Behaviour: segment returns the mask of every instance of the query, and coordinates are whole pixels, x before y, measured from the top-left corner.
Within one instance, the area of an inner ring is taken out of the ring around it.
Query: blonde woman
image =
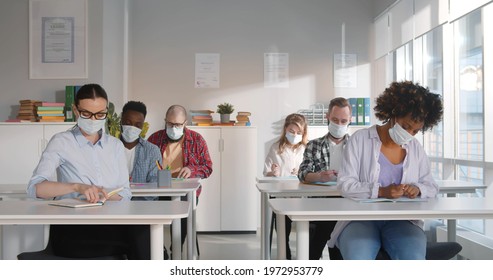
[[[264,167],[264,176],[284,177],[291,176],[296,176],[298,173],[299,166],[303,159],[303,155],[307,142],[307,125],[304,116],[295,113],[287,116],[284,123],[283,131],[279,140],[272,145],[265,160]]]
[[[284,177],[293,176],[297,176],[299,167],[303,159],[303,156],[307,142],[307,125],[304,116],[295,113],[287,116],[285,120],[283,130],[280,139],[272,145],[265,160],[264,169],[264,176]],[[286,246],[287,250],[286,255],[287,259],[291,259],[291,253],[289,245],[289,236],[291,229],[291,220],[286,217]],[[272,229],[273,225],[271,225],[271,241],[272,239]],[[273,224],[275,219],[273,215]]]

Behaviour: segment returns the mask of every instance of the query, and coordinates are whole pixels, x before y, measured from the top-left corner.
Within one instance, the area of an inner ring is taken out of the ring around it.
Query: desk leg
[[[287,251],[286,244],[285,223],[285,215],[282,215],[276,214],[277,237],[277,242],[278,260],[285,260],[286,258],[286,249]]]
[[[456,223],[457,223],[455,219],[448,219],[447,222],[447,241],[451,242],[455,242],[456,240]],[[449,193],[451,194],[447,194],[447,197],[456,197],[455,193]]]
[[[172,239],[171,237],[172,243],[172,259],[175,260],[180,260],[182,256],[181,251],[181,219],[174,219],[172,223]],[[172,197],[173,202],[174,201],[180,201],[180,197],[179,196],[177,197]],[[162,247],[161,250],[163,250]]]
[[[151,259],[154,260],[163,260],[164,256],[163,251],[164,240],[163,235],[163,230],[164,228],[162,224],[151,224],[150,227],[151,250]]]
[[[261,196],[261,230],[260,228],[261,234],[261,260],[267,260],[271,259],[270,250],[271,246],[269,236],[270,232],[271,216],[271,211],[268,202],[269,197],[267,193],[262,193]]]
[[[42,248],[46,248],[49,240],[50,226],[49,224],[45,224],[43,227],[44,231],[43,238],[44,236],[44,247]]]
[[[187,201],[190,203],[189,214],[187,221],[187,259],[189,260],[193,260],[194,258],[194,250],[196,239],[196,238],[193,233],[193,222],[194,214],[193,216],[194,207],[193,205],[195,201],[194,197],[193,199],[194,192],[189,192],[187,195]]]
[[[308,260],[309,258],[309,222],[307,221],[298,221],[297,223],[296,221],[297,234],[296,238],[297,246],[297,259],[300,260]]]
[[[3,245],[2,247],[3,243],[3,225],[0,224],[0,260],[3,260]]]

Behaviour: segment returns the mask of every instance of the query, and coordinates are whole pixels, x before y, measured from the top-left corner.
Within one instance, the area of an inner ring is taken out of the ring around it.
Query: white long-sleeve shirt
[[[380,185],[378,181],[380,173],[380,165],[378,162],[382,143],[376,129],[376,125],[366,129],[362,129],[358,131],[350,138],[344,151],[341,168],[338,175],[338,187],[343,197],[364,198],[377,198]],[[406,151],[406,156],[403,162],[402,184],[411,184],[419,188],[421,193],[422,198],[434,197],[438,194],[439,189],[431,174],[430,162],[423,148],[416,138],[402,146]],[[328,243],[329,247],[333,247],[339,235],[345,227],[351,221],[338,221],[331,235],[331,238]],[[422,228],[423,222],[421,221],[411,221]]]
[[[300,165],[303,160],[303,154],[305,150],[305,146],[301,145],[296,149],[294,150],[288,147],[284,149],[283,153],[279,154],[278,152],[279,148],[279,142],[275,142],[271,147],[267,156],[265,160],[264,167],[264,176],[272,170],[272,164],[277,163],[280,167],[280,177],[296,176]],[[292,172],[294,168],[297,171],[293,174]]]

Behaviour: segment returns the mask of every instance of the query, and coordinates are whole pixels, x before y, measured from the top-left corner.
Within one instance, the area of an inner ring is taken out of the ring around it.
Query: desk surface
[[[108,201],[102,206],[83,208],[67,208],[48,205],[50,201],[32,200],[24,200],[20,201],[0,201],[0,224],[164,224],[169,224],[173,219],[184,218],[188,216],[189,210],[189,202],[181,201]]]
[[[154,195],[174,193],[181,193],[185,194],[189,192],[197,190],[201,186],[198,177],[193,179],[188,179],[177,181],[172,181],[171,187],[157,187],[157,183],[131,183],[130,187],[132,194],[147,194]]]
[[[340,192],[337,188],[337,186],[327,186],[301,183],[298,181],[290,180],[292,181],[281,181],[274,183],[257,183],[256,185],[258,190],[262,193],[266,193],[277,196],[298,194],[314,196],[340,196]]]
[[[435,218],[456,219],[460,218],[471,219],[477,218],[488,219],[493,218],[493,198],[434,198],[424,202],[386,202],[364,203],[345,198],[330,198],[330,204],[327,199],[319,198],[306,199],[294,198],[288,199],[276,199],[268,201],[275,213],[289,216],[293,221],[334,220],[385,220],[408,219],[422,219]]]
[[[165,188],[158,188],[156,183],[131,183],[130,186],[132,193],[144,193],[148,190],[152,190],[156,192],[162,192],[164,193],[169,192],[173,192],[173,190],[179,190],[183,192],[187,192],[192,191],[200,187],[200,178],[189,178],[191,179],[176,180],[172,180],[172,186]],[[0,195],[26,195],[27,184],[0,184]]]
[[[257,188],[261,193],[265,192],[274,195],[302,194],[311,195],[336,196],[340,196],[340,192],[338,191],[336,186],[329,186],[317,185],[301,183],[297,180],[289,179],[280,179],[283,177],[280,177],[275,180],[265,180],[257,178]],[[440,193],[473,193],[479,189],[485,189],[487,186],[483,184],[479,184],[465,181],[445,180],[437,180],[440,190]]]

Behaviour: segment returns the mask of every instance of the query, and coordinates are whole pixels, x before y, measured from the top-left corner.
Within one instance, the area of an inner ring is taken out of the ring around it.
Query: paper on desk
[[[317,182],[307,183],[310,184],[318,185],[327,186],[336,186],[337,184],[337,182],[335,181],[330,181],[326,182]]]
[[[386,202],[426,202],[427,200],[427,198],[416,198],[412,199],[407,197],[403,197],[395,199],[383,198],[349,198],[351,199],[358,202],[365,203]]]

